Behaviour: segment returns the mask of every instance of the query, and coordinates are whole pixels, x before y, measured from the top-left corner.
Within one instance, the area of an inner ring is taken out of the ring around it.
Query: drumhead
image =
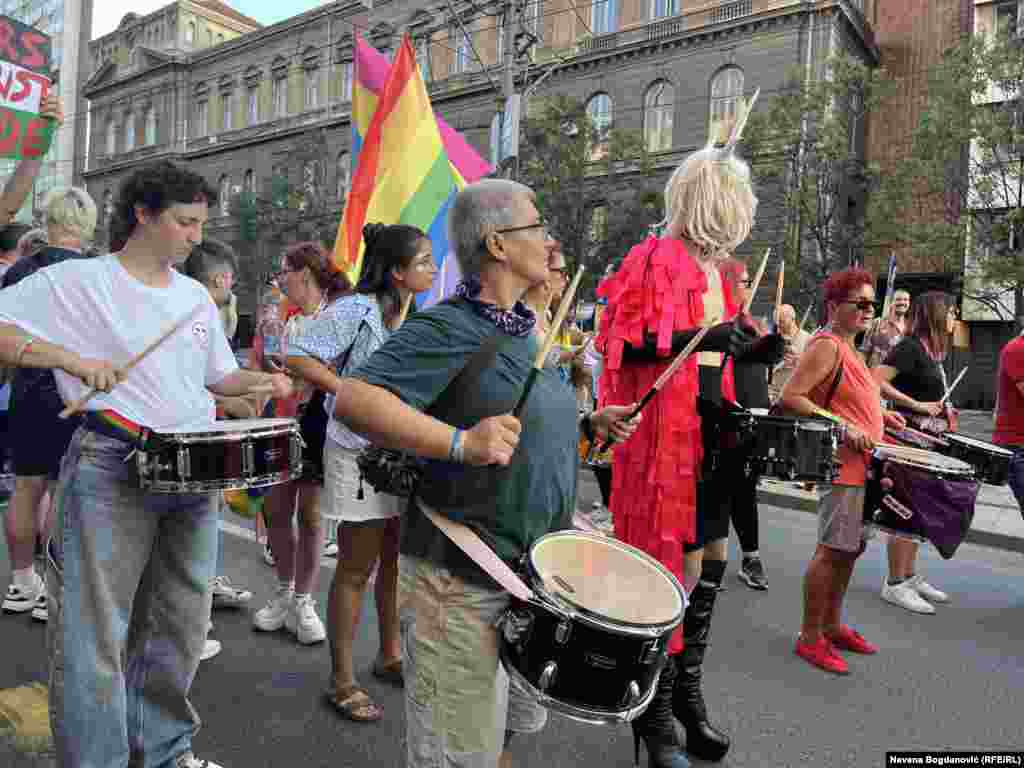
[[[917,467],[951,474],[972,475],[974,470],[971,465],[958,459],[929,451],[910,447],[885,444],[876,446],[871,453],[876,458]]]
[[[946,433],[944,436],[947,441],[980,449],[986,452],[1012,457],[1012,452],[998,445],[957,433]]]
[[[530,550],[529,557],[534,573],[542,580],[544,592],[575,607],[614,623],[637,626],[654,626],[678,622],[684,609],[683,598],[676,580],[661,564],[641,551],[623,543],[603,536],[566,530],[541,537]]]
[[[174,436],[221,433],[226,434],[273,430],[288,431],[293,428],[297,430],[297,423],[295,419],[287,418],[258,418],[254,419],[245,419],[218,421],[208,424],[194,426],[186,428],[170,430],[160,430],[159,435]]]

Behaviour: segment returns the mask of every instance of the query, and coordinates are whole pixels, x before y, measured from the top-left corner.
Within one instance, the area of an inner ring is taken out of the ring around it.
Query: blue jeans
[[[1024,446],[1002,446],[1014,452],[1010,462],[1008,482],[1017,500],[1021,511],[1022,517],[1024,517]]]
[[[212,494],[152,494],[140,490],[130,445],[80,428],[74,435],[62,464],[56,497],[56,522],[49,548],[49,617],[47,638],[50,661],[50,715],[58,766],[65,768],[165,768],[189,749],[201,723],[187,696],[199,664],[211,607],[210,581],[214,573],[218,544],[218,514]]]

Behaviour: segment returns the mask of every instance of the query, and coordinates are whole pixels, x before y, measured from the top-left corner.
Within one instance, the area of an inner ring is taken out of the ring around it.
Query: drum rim
[[[677,578],[665,566],[642,550],[618,539],[608,537],[601,534],[584,531],[567,530],[548,533],[536,539],[527,552],[525,561],[534,583],[530,585],[542,600],[552,605],[569,618],[575,618],[610,632],[630,637],[641,636],[658,637],[681,624],[688,602],[688,598]],[[552,593],[546,586],[533,561],[533,550],[546,540],[563,537],[582,537],[607,546],[615,546],[638,556],[652,565],[665,576],[670,587],[676,591],[680,602],[680,611],[674,619],[660,622],[630,622],[611,618],[576,603],[559,593]]]
[[[165,442],[177,445],[184,445],[206,443],[224,443],[239,442],[249,439],[282,436],[300,432],[299,423],[294,419],[273,419],[282,423],[246,429],[238,429],[210,431],[155,432],[157,436]],[[248,420],[237,420],[237,422],[224,422],[227,423],[243,423]],[[269,419],[259,419],[259,421],[272,421]]]
[[[891,461],[895,463],[920,469],[928,470],[940,475],[951,475],[973,479],[976,471],[973,466],[957,458],[922,449],[900,445],[881,444],[872,449],[871,456],[879,461]],[[918,454],[925,454],[941,458],[944,463],[927,463],[928,456],[902,455],[894,454],[884,455],[884,451],[895,448],[904,451],[912,451]],[[944,462],[956,462],[959,466],[952,466]]]
[[[949,441],[946,436],[942,436],[934,435],[914,429],[908,426],[900,429],[896,429],[891,427],[885,427],[885,434],[898,439],[903,439],[898,436],[902,433],[910,433],[914,437],[918,437],[922,438],[926,441],[933,441],[938,445],[944,447],[948,447]]]
[[[243,479],[223,479],[204,481],[147,481],[146,476],[140,473],[138,476],[141,490],[153,493],[180,494],[201,494],[224,491],[257,489],[277,485],[301,478],[303,467],[301,461],[297,467],[279,472],[266,474]]]
[[[948,442],[975,448],[983,448],[988,452],[998,456],[1009,458],[1013,457],[1013,452],[996,444],[981,440],[968,435],[964,435],[960,433],[950,432],[943,435]]]

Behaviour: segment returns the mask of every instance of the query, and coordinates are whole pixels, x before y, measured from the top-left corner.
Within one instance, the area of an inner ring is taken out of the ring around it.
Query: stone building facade
[[[585,7],[570,0],[514,1],[519,10],[509,25],[496,15],[480,15],[496,5],[456,3],[457,18],[445,2],[429,8],[417,3],[375,2],[372,10],[353,0],[340,1],[199,50],[140,47],[134,66],[119,65],[125,53],[106,55],[85,88],[93,113],[87,186],[97,200],[109,203],[120,181],[141,162],[166,157],[198,169],[222,192],[207,232],[237,246],[241,263],[241,314],[252,314],[258,280],[281,243],[262,235],[257,243],[242,238],[233,198],[250,191],[274,222],[274,179],[283,174],[294,179],[313,230],[330,232],[337,227],[351,175],[351,90],[353,78],[353,29],[360,29],[378,50],[394,51],[404,30],[411,32],[436,110],[487,157],[492,145],[501,84],[499,66],[507,43],[526,50],[517,67],[517,89],[533,99],[564,92],[586,103],[592,119],[642,131],[662,180],[686,153],[704,144],[714,121],[728,120],[740,98],[760,86],[763,97],[779,90],[795,71],[812,78],[820,76],[828,56],[843,48],[870,62],[878,61],[873,32],[860,1],[740,0],[680,10],[678,0],[608,0]],[[765,193],[750,251],[773,240],[785,223]],[[136,119],[135,144],[124,142],[124,115]],[[143,18],[168,19],[166,9]],[[108,203],[100,226],[110,223]],[[183,0],[175,7],[200,5]],[[125,44],[107,41],[121,52]]]

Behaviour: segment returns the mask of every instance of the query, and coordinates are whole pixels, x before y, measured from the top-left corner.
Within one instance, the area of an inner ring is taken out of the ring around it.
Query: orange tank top
[[[808,344],[808,350],[813,344],[824,343],[838,351],[839,359],[827,377],[810,391],[809,398],[816,404],[825,408],[825,401],[835,376],[840,359],[843,366],[843,374],[827,409],[855,427],[875,442],[880,442],[884,434],[884,428],[880,388],[858,353],[832,333],[820,332]],[[836,484],[851,486],[862,486],[865,481],[868,457],[867,452],[857,452],[842,444],[839,451],[839,459],[842,464]]]

